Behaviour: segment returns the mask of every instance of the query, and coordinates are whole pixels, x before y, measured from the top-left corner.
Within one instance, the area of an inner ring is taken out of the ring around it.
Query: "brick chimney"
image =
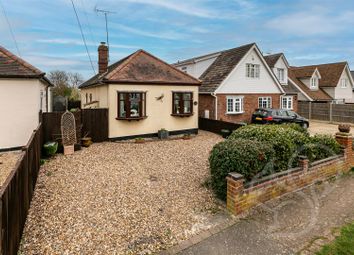
[[[107,71],[108,67],[108,48],[105,42],[101,42],[101,43],[98,48],[98,64],[99,74],[105,73]]]

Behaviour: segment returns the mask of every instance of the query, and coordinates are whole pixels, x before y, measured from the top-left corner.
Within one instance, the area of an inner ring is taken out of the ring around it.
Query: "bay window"
[[[118,114],[117,119],[128,120],[141,119],[146,118],[146,93],[144,92],[118,92]]]
[[[228,96],[227,99],[227,114],[239,114],[244,112],[244,100],[243,96]]]
[[[173,98],[172,113],[173,116],[189,116],[193,114],[193,92],[173,92],[172,95]]]

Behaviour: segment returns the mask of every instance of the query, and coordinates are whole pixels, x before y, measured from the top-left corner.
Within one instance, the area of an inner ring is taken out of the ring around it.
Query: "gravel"
[[[18,152],[9,152],[5,153],[0,153],[0,187],[3,185],[6,180],[8,176],[14,168],[18,159],[19,159],[20,155],[20,153]]]
[[[189,140],[156,141],[143,144],[107,142],[93,145],[70,156],[59,155],[42,166],[24,233],[21,248],[22,254],[148,254],[176,244],[212,226],[211,217],[218,207],[211,191],[204,187],[203,183],[209,177],[208,156],[213,145],[223,140],[220,136],[207,132],[200,131],[199,135]]]

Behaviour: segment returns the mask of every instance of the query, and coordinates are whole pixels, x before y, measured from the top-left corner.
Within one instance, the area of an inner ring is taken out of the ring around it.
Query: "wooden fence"
[[[234,123],[222,121],[209,119],[205,118],[199,117],[199,129],[204,130],[218,134],[221,134],[221,130],[225,129],[226,130],[233,131],[237,129],[243,125],[241,124]]]
[[[33,133],[29,141],[22,151],[19,159],[14,169],[7,178],[0,190],[0,242],[0,255],[16,255],[20,244],[21,238],[34,190],[40,166],[40,158],[42,143],[42,127],[41,123]]]
[[[72,113],[75,115],[77,139],[80,139],[81,137],[86,135],[91,137],[94,142],[102,142],[108,139],[108,109],[86,109]],[[60,140],[61,138],[61,117],[64,112],[52,112],[48,113],[43,113],[42,120],[43,118],[43,125],[44,141],[47,142],[47,141]]]
[[[334,122],[343,122],[354,123],[354,104],[338,104],[315,102],[306,102],[298,101],[298,113],[304,117],[310,119],[327,121]]]

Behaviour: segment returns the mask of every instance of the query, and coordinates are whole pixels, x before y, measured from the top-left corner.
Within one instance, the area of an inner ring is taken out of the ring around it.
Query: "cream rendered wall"
[[[279,59],[274,66],[273,71],[273,72],[277,77],[277,69],[280,68],[284,69],[284,81],[280,81],[281,84],[283,85],[287,85],[288,83],[288,68],[285,62],[283,57],[279,58]]]
[[[39,125],[39,116],[41,96],[41,90],[45,95],[45,85],[37,79],[0,79],[0,149],[17,147],[26,145],[33,131]],[[45,111],[45,98],[42,98],[43,108]]]
[[[103,86],[98,86],[94,87],[84,88],[80,90],[81,103],[81,107],[84,108],[108,108],[108,85],[101,85]],[[92,101],[98,101],[98,104],[96,104],[85,106],[86,102],[86,92],[88,95],[88,101],[89,99],[89,95],[92,94]]]
[[[109,86],[109,138],[129,136],[156,133],[162,128],[172,131],[192,129],[198,128],[198,106],[193,104],[193,109],[194,115],[189,117],[177,117],[171,116],[172,112],[172,91],[176,91],[193,92],[193,102],[198,101],[198,86],[176,86],[154,85],[110,85]],[[116,120],[117,114],[117,91],[133,91],[146,92],[146,112],[147,118],[139,121]],[[164,96],[162,100],[157,100],[156,97],[160,97],[163,93]]]
[[[276,79],[272,77],[271,73],[261,59],[257,53],[255,49],[253,49],[247,54],[231,73],[224,81],[221,85],[216,91],[216,93],[237,93],[244,94],[273,93],[282,93],[277,84]],[[260,64],[260,78],[252,78],[246,77],[246,63],[256,64]]]

